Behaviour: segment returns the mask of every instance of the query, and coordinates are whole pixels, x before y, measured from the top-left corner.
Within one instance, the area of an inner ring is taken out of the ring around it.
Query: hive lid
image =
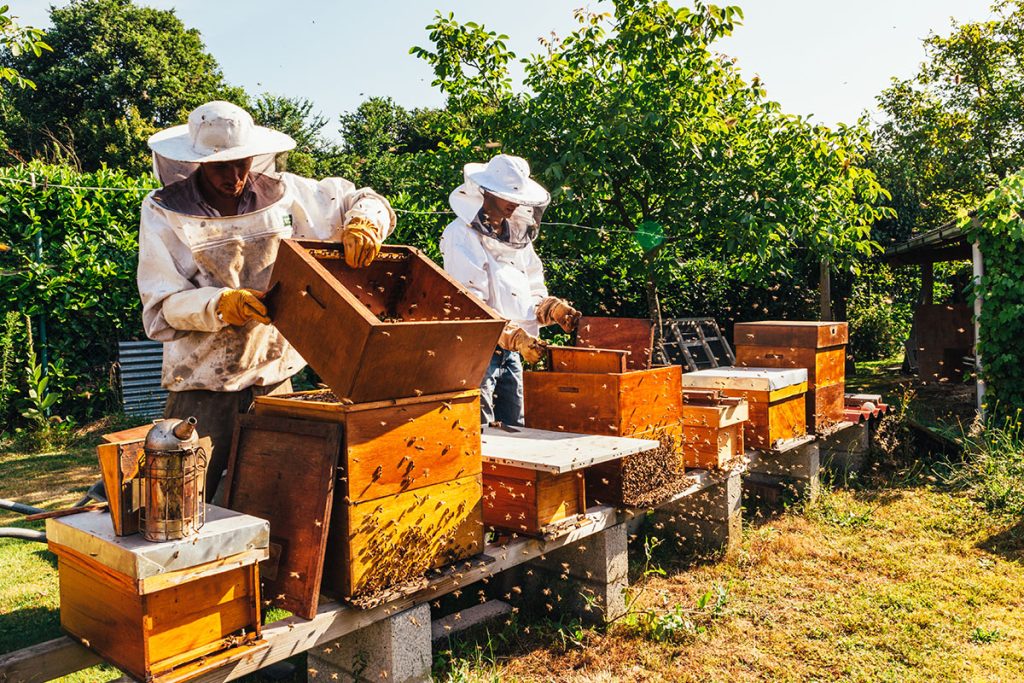
[[[728,389],[758,391],[773,391],[805,382],[808,378],[807,370],[803,368],[785,369],[742,367],[727,367],[723,368],[707,369],[682,374],[682,387],[687,388],[714,389]]]
[[[658,449],[661,442],[654,440],[558,432],[520,427],[509,428],[483,427],[481,437],[481,452],[485,463],[499,464],[558,474],[579,470],[601,463],[639,453]]]
[[[157,543],[146,541],[141,534],[116,537],[107,512],[93,511],[46,520],[46,532],[49,543],[67,547],[123,575],[139,580],[165,573],[189,568],[230,557],[251,550],[265,550],[261,559],[268,558],[269,522],[258,518],[207,504],[205,525],[194,535],[184,539]]]

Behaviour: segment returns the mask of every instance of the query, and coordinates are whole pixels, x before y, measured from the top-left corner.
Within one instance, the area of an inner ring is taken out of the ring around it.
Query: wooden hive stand
[[[845,381],[846,346],[848,341],[848,325],[843,322],[780,321],[737,323],[734,329],[737,365],[767,368],[801,368],[807,371],[808,388],[806,400],[806,413],[808,429],[814,433],[823,433],[844,420],[845,403],[844,399]]]
[[[268,524],[265,520],[207,505],[205,524],[196,535],[177,541],[150,543],[139,535],[115,536],[108,513],[90,512],[47,520],[48,547],[58,558],[61,626],[67,633],[111,663],[141,681],[173,680],[200,660],[211,666],[251,653],[260,637],[260,595],[257,563],[268,558]]]

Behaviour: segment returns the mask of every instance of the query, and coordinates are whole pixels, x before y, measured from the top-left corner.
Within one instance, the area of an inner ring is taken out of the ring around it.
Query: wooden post
[[[929,305],[933,303],[934,291],[934,266],[933,262],[929,261],[921,264],[921,292],[919,298],[920,305]]]
[[[819,272],[820,282],[820,320],[827,322],[833,320],[831,301],[830,261],[827,257],[823,257],[820,262],[820,268]]]
[[[975,297],[974,306],[974,352],[975,358],[977,409],[983,420],[985,416],[984,405],[986,386],[983,376],[983,367],[981,354],[979,351],[980,331],[981,333],[980,318],[982,311],[982,297],[979,295]],[[976,240],[972,245],[973,276],[976,284],[979,284],[984,275],[984,269],[983,256],[979,244]]]

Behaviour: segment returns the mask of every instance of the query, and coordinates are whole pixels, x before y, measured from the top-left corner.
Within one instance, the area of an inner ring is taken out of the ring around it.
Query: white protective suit
[[[482,234],[471,226],[483,204],[483,191],[469,180],[450,194],[450,204],[457,217],[444,230],[439,244],[443,257],[443,266],[446,271],[510,322],[512,326],[521,328],[532,336],[538,336],[540,328],[537,318],[537,306],[548,296],[542,263],[535,250],[531,240],[523,239],[525,246],[515,246]],[[520,236],[531,229],[536,230],[539,212],[527,206],[519,206],[509,221],[513,234]]]
[[[215,311],[220,295],[228,289],[248,288],[261,291],[266,290],[281,239],[339,240],[342,227],[355,216],[371,220],[385,239],[395,226],[395,215],[386,199],[368,189],[357,190],[350,181],[332,177],[319,182],[287,173],[275,174],[283,185],[283,195],[269,206],[244,215],[225,217],[192,216],[175,211],[159,203],[159,190],[149,194],[143,202],[139,241],[138,285],[143,305],[144,332],[152,339],[164,342],[162,385],[170,391],[202,390],[235,392],[253,386],[273,385],[290,377],[304,367],[305,362],[274,326],[252,321],[241,327],[230,326],[218,319]]]

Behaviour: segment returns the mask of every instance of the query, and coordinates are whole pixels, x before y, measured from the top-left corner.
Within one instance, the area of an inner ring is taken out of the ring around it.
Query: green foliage
[[[16,362],[19,358],[16,352],[16,344],[20,342],[21,323],[22,315],[15,311],[7,311],[3,318],[2,328],[0,328],[0,419],[6,414],[12,398],[16,392],[18,384],[15,374]]]
[[[746,82],[732,61],[714,52],[713,43],[731,34],[742,16],[740,9],[696,3],[692,9],[673,9],[668,3],[649,0],[617,0],[613,15],[577,11],[579,28],[566,37],[545,42],[545,52],[525,60],[525,93],[513,94],[508,74],[514,55],[505,48],[505,37],[473,23],[458,24],[449,13],[427,27],[436,49],[413,48],[435,69],[435,83],[447,94],[449,111],[469,122],[463,148],[485,150],[493,140],[506,151],[524,156],[554,195],[550,219],[596,227],[599,231],[557,230],[541,245],[545,256],[576,260],[566,270],[623,301],[608,308],[634,308],[636,294],[625,283],[647,283],[641,293],[644,310],[655,317],[675,263],[698,256],[719,260],[754,282],[767,272],[828,256],[838,268],[853,264],[855,255],[871,253],[870,226],[890,212],[881,205],[887,196],[863,165],[869,137],[863,125],[830,129],[782,113],[756,78]],[[645,251],[635,238],[639,225],[657,224],[664,237]],[[555,271],[555,282],[570,281]]]
[[[1024,515],[1024,425],[1021,408],[1008,415],[1002,411],[1003,418],[989,419],[987,425],[975,424],[960,428],[959,433],[949,435],[963,448],[963,463],[958,460],[949,463],[943,476],[945,483],[955,488],[967,491],[989,511],[1018,518]]]
[[[10,9],[8,5],[0,5],[0,47],[15,57],[21,57],[22,55],[38,57],[45,51],[51,51],[50,46],[42,40],[43,34],[42,30],[32,27],[23,26],[17,23],[16,18],[10,15]],[[0,81],[12,83],[19,87],[35,89],[37,85],[30,79],[25,77],[16,69],[7,65],[0,64]]]
[[[19,311],[31,317],[35,326],[45,314],[48,336],[46,341],[50,360],[48,391],[61,397],[55,408],[61,413],[86,418],[110,412],[116,406],[109,378],[118,340],[141,339],[141,320],[135,277],[138,244],[137,237],[140,203],[153,180],[103,168],[95,173],[78,173],[65,168],[35,164],[0,169],[0,241],[10,245],[11,250],[0,255],[0,316]],[[130,189],[126,191],[115,190],[67,189],[56,185]],[[15,416],[9,410],[0,416],[0,423],[12,424]],[[42,239],[42,259],[36,257],[36,236]]]
[[[245,104],[245,92],[227,85],[214,58],[206,52],[198,31],[186,28],[173,12],[135,5],[129,0],[77,0],[64,7],[53,6],[49,15],[53,25],[46,37],[53,50],[38,57],[9,49],[0,51],[0,67],[15,68],[37,84],[37,90],[21,90],[11,93],[3,124],[13,151],[18,158],[70,158],[88,170],[98,170],[103,163],[134,172],[143,173],[150,165],[146,139],[157,130],[183,121],[191,109],[214,98]]]
[[[983,300],[980,318],[980,334],[976,345],[982,361],[982,373],[988,389],[986,396],[987,407],[996,415],[1013,415],[1024,406],[1024,339],[1024,220],[1021,213],[1024,208],[1024,172],[1007,177],[988,195],[978,208],[975,219],[965,218],[963,224],[971,240],[976,240],[982,252],[985,267],[984,276],[974,284],[974,293]]]
[[[1024,90],[1024,66],[1019,58],[1024,45],[1024,5],[1018,0],[1000,0],[992,6],[992,20],[962,24],[954,21],[949,35],[931,34],[924,42],[926,57],[917,75],[907,80],[897,80],[878,97],[879,106],[888,118],[875,132],[875,151],[871,163],[885,187],[890,190],[899,216],[882,227],[888,238],[903,239],[913,230],[933,227],[955,218],[959,210],[970,209],[1002,178],[1024,166],[1024,110],[1021,106],[1021,94]]]
[[[323,132],[328,123],[328,119],[320,113],[314,113],[314,103],[308,99],[280,96],[264,93],[253,104],[250,111],[256,123],[287,134],[295,140],[296,146],[287,156],[287,168],[290,172],[309,177],[322,177],[324,166],[340,153],[336,145],[325,138]]]
[[[990,644],[1004,639],[1005,635],[997,628],[988,629],[979,626],[974,628],[969,635],[970,641],[976,644]]]
[[[903,343],[908,338],[917,291],[912,282],[908,282],[906,271],[898,273],[886,265],[874,264],[865,269],[852,283],[852,291],[847,306],[847,318],[850,328],[850,350],[858,361],[878,360],[895,356],[903,352]]]

